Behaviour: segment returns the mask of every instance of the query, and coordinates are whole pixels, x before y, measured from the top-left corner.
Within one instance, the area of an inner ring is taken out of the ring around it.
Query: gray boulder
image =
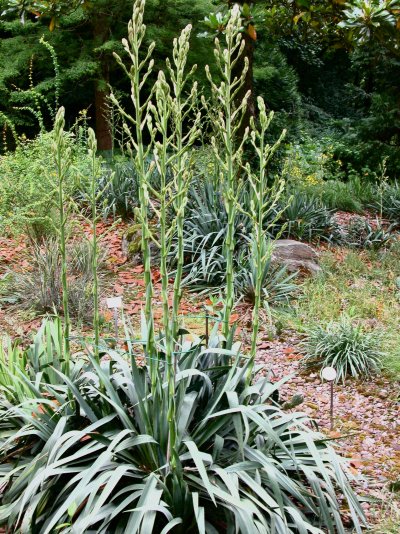
[[[306,271],[311,274],[315,275],[321,272],[321,268],[318,264],[318,255],[312,247],[304,243],[289,239],[280,239],[275,241],[271,259],[274,264],[281,265],[285,265],[289,272],[299,271]]]

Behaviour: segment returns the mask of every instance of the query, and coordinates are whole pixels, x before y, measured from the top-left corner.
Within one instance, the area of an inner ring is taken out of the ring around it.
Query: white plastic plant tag
[[[330,382],[334,381],[336,378],[337,374],[336,370],[332,367],[327,367],[322,370],[322,378]]]
[[[122,297],[112,297],[106,299],[107,306],[109,309],[122,308]]]

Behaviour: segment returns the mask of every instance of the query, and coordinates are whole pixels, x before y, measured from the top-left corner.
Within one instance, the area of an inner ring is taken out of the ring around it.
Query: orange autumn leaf
[[[252,40],[255,41],[257,40],[257,34],[254,25],[250,24],[249,25],[247,29],[247,33]]]

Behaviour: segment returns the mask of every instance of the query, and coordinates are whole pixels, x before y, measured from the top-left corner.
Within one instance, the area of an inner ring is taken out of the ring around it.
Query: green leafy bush
[[[309,532],[344,532],[338,495],[346,501],[357,532],[361,532],[362,510],[352,490],[340,459],[322,435],[312,430],[305,414],[283,412],[270,398],[279,386],[262,379],[243,390],[243,385],[249,364],[233,351],[220,351],[215,328],[208,349],[189,343],[183,344],[176,375],[177,384],[175,402],[179,413],[176,445],[178,453],[176,468],[171,469],[168,458],[168,390],[165,375],[166,369],[161,363],[158,374],[159,392],[156,397],[149,395],[149,372],[147,366],[137,367],[134,353],[130,351],[128,360],[115,350],[107,350],[109,360],[100,365],[91,355],[84,366],[79,355],[70,360],[74,363],[67,376],[61,371],[55,345],[43,338],[41,364],[46,373],[37,372],[37,359],[33,350],[25,352],[26,368],[15,374],[17,381],[26,384],[28,392],[23,403],[0,401],[2,432],[0,442],[2,484],[1,489],[0,524],[14,531],[20,526],[30,532],[126,532],[133,533],[190,532]],[[220,365],[229,352],[233,366]],[[44,334],[50,335],[50,329],[45,327]]]
[[[340,171],[340,162],[334,159],[332,139],[328,138],[324,138],[320,140],[306,136],[299,142],[291,144],[287,147],[286,158],[284,165],[284,177],[293,187],[300,188],[316,185],[321,183],[325,180],[331,179],[336,173]]]
[[[315,368],[334,367],[337,372],[337,381],[344,381],[347,376],[352,376],[358,378],[364,378],[379,370],[383,354],[380,349],[381,340],[379,335],[375,332],[366,332],[360,324],[356,324],[344,315],[339,322],[332,322],[325,327],[318,325],[308,330],[306,339],[303,344],[306,354],[302,362],[306,368]]]
[[[0,231],[5,232],[17,232],[26,231],[35,238],[39,239],[54,232],[54,223],[57,218],[57,211],[56,202],[57,196],[55,167],[50,155],[52,151],[52,133],[41,133],[33,140],[24,142],[16,148],[15,152],[0,156]],[[72,151],[72,168],[65,185],[67,197],[72,194],[79,186],[81,180],[85,180],[85,176],[89,169],[87,157],[79,146],[74,143],[73,137],[69,134],[68,143]]]
[[[318,185],[313,188],[312,193],[314,195],[318,198],[330,209],[336,211],[343,211],[353,213],[362,213],[364,208],[359,196],[355,192],[350,182],[343,182],[336,180],[329,180]]]

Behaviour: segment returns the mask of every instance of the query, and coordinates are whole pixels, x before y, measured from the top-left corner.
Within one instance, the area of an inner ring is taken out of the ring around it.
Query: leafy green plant
[[[356,378],[364,378],[369,376],[380,369],[383,355],[380,349],[381,341],[380,336],[375,332],[366,332],[361,325],[357,324],[344,315],[339,322],[332,322],[325,327],[317,325],[308,330],[306,339],[302,345],[306,353],[302,364],[307,368],[315,368],[334,367],[337,372],[337,381],[344,381],[347,376],[352,376]]]
[[[275,266],[271,264],[271,253],[267,251],[267,247],[273,245],[271,243],[263,245],[264,254],[268,254],[267,258],[260,273],[254,260],[255,256],[254,250],[256,246],[252,240],[250,248],[250,252],[241,253],[238,259],[238,264],[236,268],[235,288],[238,296],[243,298],[254,305],[257,290],[261,292],[261,301],[265,302],[271,305],[287,302],[298,290],[298,286],[294,283],[297,273],[288,273],[285,267]],[[256,281],[259,277],[259,288],[256,287]]]
[[[399,224],[400,220],[400,183],[396,181],[394,182],[385,182],[376,187],[376,193],[374,201],[370,203],[370,207],[375,210],[379,214],[387,218],[395,223]]]
[[[331,212],[319,200],[312,197],[301,191],[293,191],[292,199],[284,201],[284,210],[276,225],[271,229],[279,232],[284,224],[283,236],[303,240],[312,241],[318,239],[330,240],[334,239],[337,231]]]
[[[345,231],[343,238],[344,243],[351,247],[362,248],[369,248],[375,250],[377,250],[389,244],[393,240],[393,236],[391,232],[394,226],[393,224],[387,228],[384,228],[377,218],[375,225],[372,225],[368,218],[361,217],[354,217],[350,222]]]
[[[337,211],[341,210],[342,211],[354,213],[363,213],[363,204],[359,196],[354,190],[350,182],[344,182],[336,180],[329,180],[318,185],[311,189],[312,194],[321,200],[322,203],[332,210]]]
[[[57,189],[57,184],[54,165],[48,160],[52,149],[53,136],[51,132],[39,134],[34,140],[21,142],[14,152],[10,152],[0,157],[0,200],[0,228],[2,233],[26,233],[36,240],[54,234],[58,216]],[[83,176],[89,172],[89,163],[87,155],[77,145],[71,135],[65,141],[71,149],[71,171],[63,185],[66,200],[78,190]]]
[[[150,376],[148,367],[137,368],[131,346],[130,361],[110,349],[108,365],[100,365],[91,356],[88,366],[73,380],[59,372],[54,374],[64,383],[54,387],[43,378],[34,381],[25,376],[25,383],[35,390],[35,398],[9,409],[2,419],[10,434],[0,444],[2,481],[0,515],[0,524],[12,529],[20,524],[30,531],[40,530],[44,534],[58,530],[65,533],[75,531],[134,532],[215,532],[233,529],[258,532],[317,532],[317,528],[344,533],[337,493],[341,493],[347,502],[357,531],[363,514],[344,472],[339,458],[329,444],[308,426],[308,418],[300,413],[283,412],[270,398],[278,387],[264,379],[243,390],[243,382],[249,365],[231,351],[232,367],[221,366],[217,338],[213,336],[206,351],[198,345],[185,343],[176,374],[177,385],[175,402],[179,413],[176,438],[177,468],[175,472],[168,472],[168,393],[161,363],[159,368],[160,396],[154,397],[148,390]],[[99,383],[104,384],[104,393],[99,392]]]

